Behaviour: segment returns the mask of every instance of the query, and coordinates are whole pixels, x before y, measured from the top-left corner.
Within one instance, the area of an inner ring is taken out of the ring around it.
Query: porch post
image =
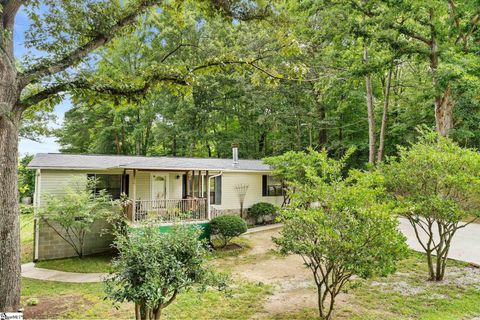
[[[207,218],[210,222],[211,218],[210,200],[210,184],[209,171],[206,171],[206,181],[207,187],[206,185],[207,193],[206,197],[207,199]]]
[[[195,176],[195,170],[192,170],[192,182],[191,180],[192,188],[192,198],[194,198],[195,192],[195,180],[194,182]]]
[[[133,198],[132,205],[132,222],[135,222],[136,212],[136,171],[138,170],[134,169],[133,172],[132,193]]]
[[[199,194],[198,198],[202,198],[203,196],[202,191],[203,193],[202,187],[201,189],[202,177],[201,171],[198,171],[198,194]]]
[[[189,175],[189,171],[186,171],[186,193],[185,197],[188,198],[189,198],[190,192],[190,186]]]

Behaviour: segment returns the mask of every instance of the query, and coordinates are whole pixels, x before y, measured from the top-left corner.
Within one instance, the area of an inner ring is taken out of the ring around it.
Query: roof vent
[[[238,163],[238,146],[237,144],[233,144],[232,147],[233,164],[233,165],[237,165]]]

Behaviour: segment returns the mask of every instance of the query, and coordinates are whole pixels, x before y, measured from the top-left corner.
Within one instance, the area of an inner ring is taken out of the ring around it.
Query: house
[[[42,205],[42,197],[47,194],[61,196],[65,194],[65,187],[75,176],[96,177],[99,182],[97,188],[106,190],[115,198],[119,198],[121,193],[125,193],[131,201],[126,211],[127,218],[133,226],[151,217],[158,218],[158,224],[181,220],[192,222],[205,222],[220,214],[240,214],[240,199],[243,198],[243,208],[246,209],[258,202],[267,202],[281,206],[283,201],[281,184],[269,174],[271,169],[260,160],[250,160],[238,159],[238,150],[235,146],[232,150],[233,159],[129,156],[109,155],[44,154],[36,154],[28,167],[36,170],[34,204],[37,208]],[[34,260],[56,258],[74,255],[73,249],[69,248],[47,225],[36,219],[35,236]],[[101,252],[109,248],[111,240],[108,236],[100,237],[101,231],[106,227],[105,222],[99,221],[93,228],[92,232],[86,237],[85,254]]]

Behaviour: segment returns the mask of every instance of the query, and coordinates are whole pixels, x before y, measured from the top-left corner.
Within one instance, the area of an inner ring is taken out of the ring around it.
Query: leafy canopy
[[[356,170],[344,171],[349,156],[354,152],[351,148],[340,160],[330,159],[326,151],[290,152],[278,157],[267,158],[266,162],[273,167],[273,173],[283,180],[287,187],[287,192],[291,202],[280,212],[279,220],[285,224],[279,236],[273,240],[284,254],[300,254],[306,265],[312,271],[317,288],[319,314],[322,319],[331,319],[336,297],[353,275],[366,278],[376,275],[386,275],[395,271],[396,262],[405,255],[406,249],[404,236],[397,230],[398,221],[392,214],[392,205],[385,193],[383,176],[376,171],[364,172]]]
[[[477,151],[460,147],[450,139],[436,136],[436,133],[426,130],[420,130],[422,134],[421,139],[409,148],[399,147],[399,159],[392,159],[389,164],[383,166],[382,170],[385,175],[386,186],[396,199],[397,212],[407,218],[414,230],[418,241],[426,253],[426,257],[429,269],[430,281],[440,281],[444,278],[451,241],[457,230],[466,226],[480,216],[480,155]]]
[[[114,260],[111,274],[105,281],[105,289],[108,297],[117,302],[129,301],[135,303],[137,311],[143,315],[153,313],[153,317],[158,318],[162,309],[172,303],[180,292],[194,288],[204,291],[209,285],[213,285],[220,289],[224,289],[226,285],[226,277],[216,273],[208,266],[208,254],[205,242],[199,239],[201,231],[195,227],[187,225],[175,225],[167,232],[160,232],[157,226],[147,226],[132,230],[127,234],[118,234],[114,244],[115,248],[119,251],[119,256]]]
[[[408,147],[399,147],[399,154],[398,159],[393,159],[384,169],[387,187],[394,193],[399,205],[399,212],[408,216],[414,215],[421,217],[457,222],[469,216],[480,216],[480,154],[475,150],[460,147],[450,139],[439,137],[433,132],[425,131],[418,142]]]

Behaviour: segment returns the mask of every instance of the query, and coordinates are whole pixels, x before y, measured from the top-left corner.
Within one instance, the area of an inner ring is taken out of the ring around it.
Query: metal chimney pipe
[[[233,163],[234,165],[238,164],[238,145],[233,143],[232,148]]]

